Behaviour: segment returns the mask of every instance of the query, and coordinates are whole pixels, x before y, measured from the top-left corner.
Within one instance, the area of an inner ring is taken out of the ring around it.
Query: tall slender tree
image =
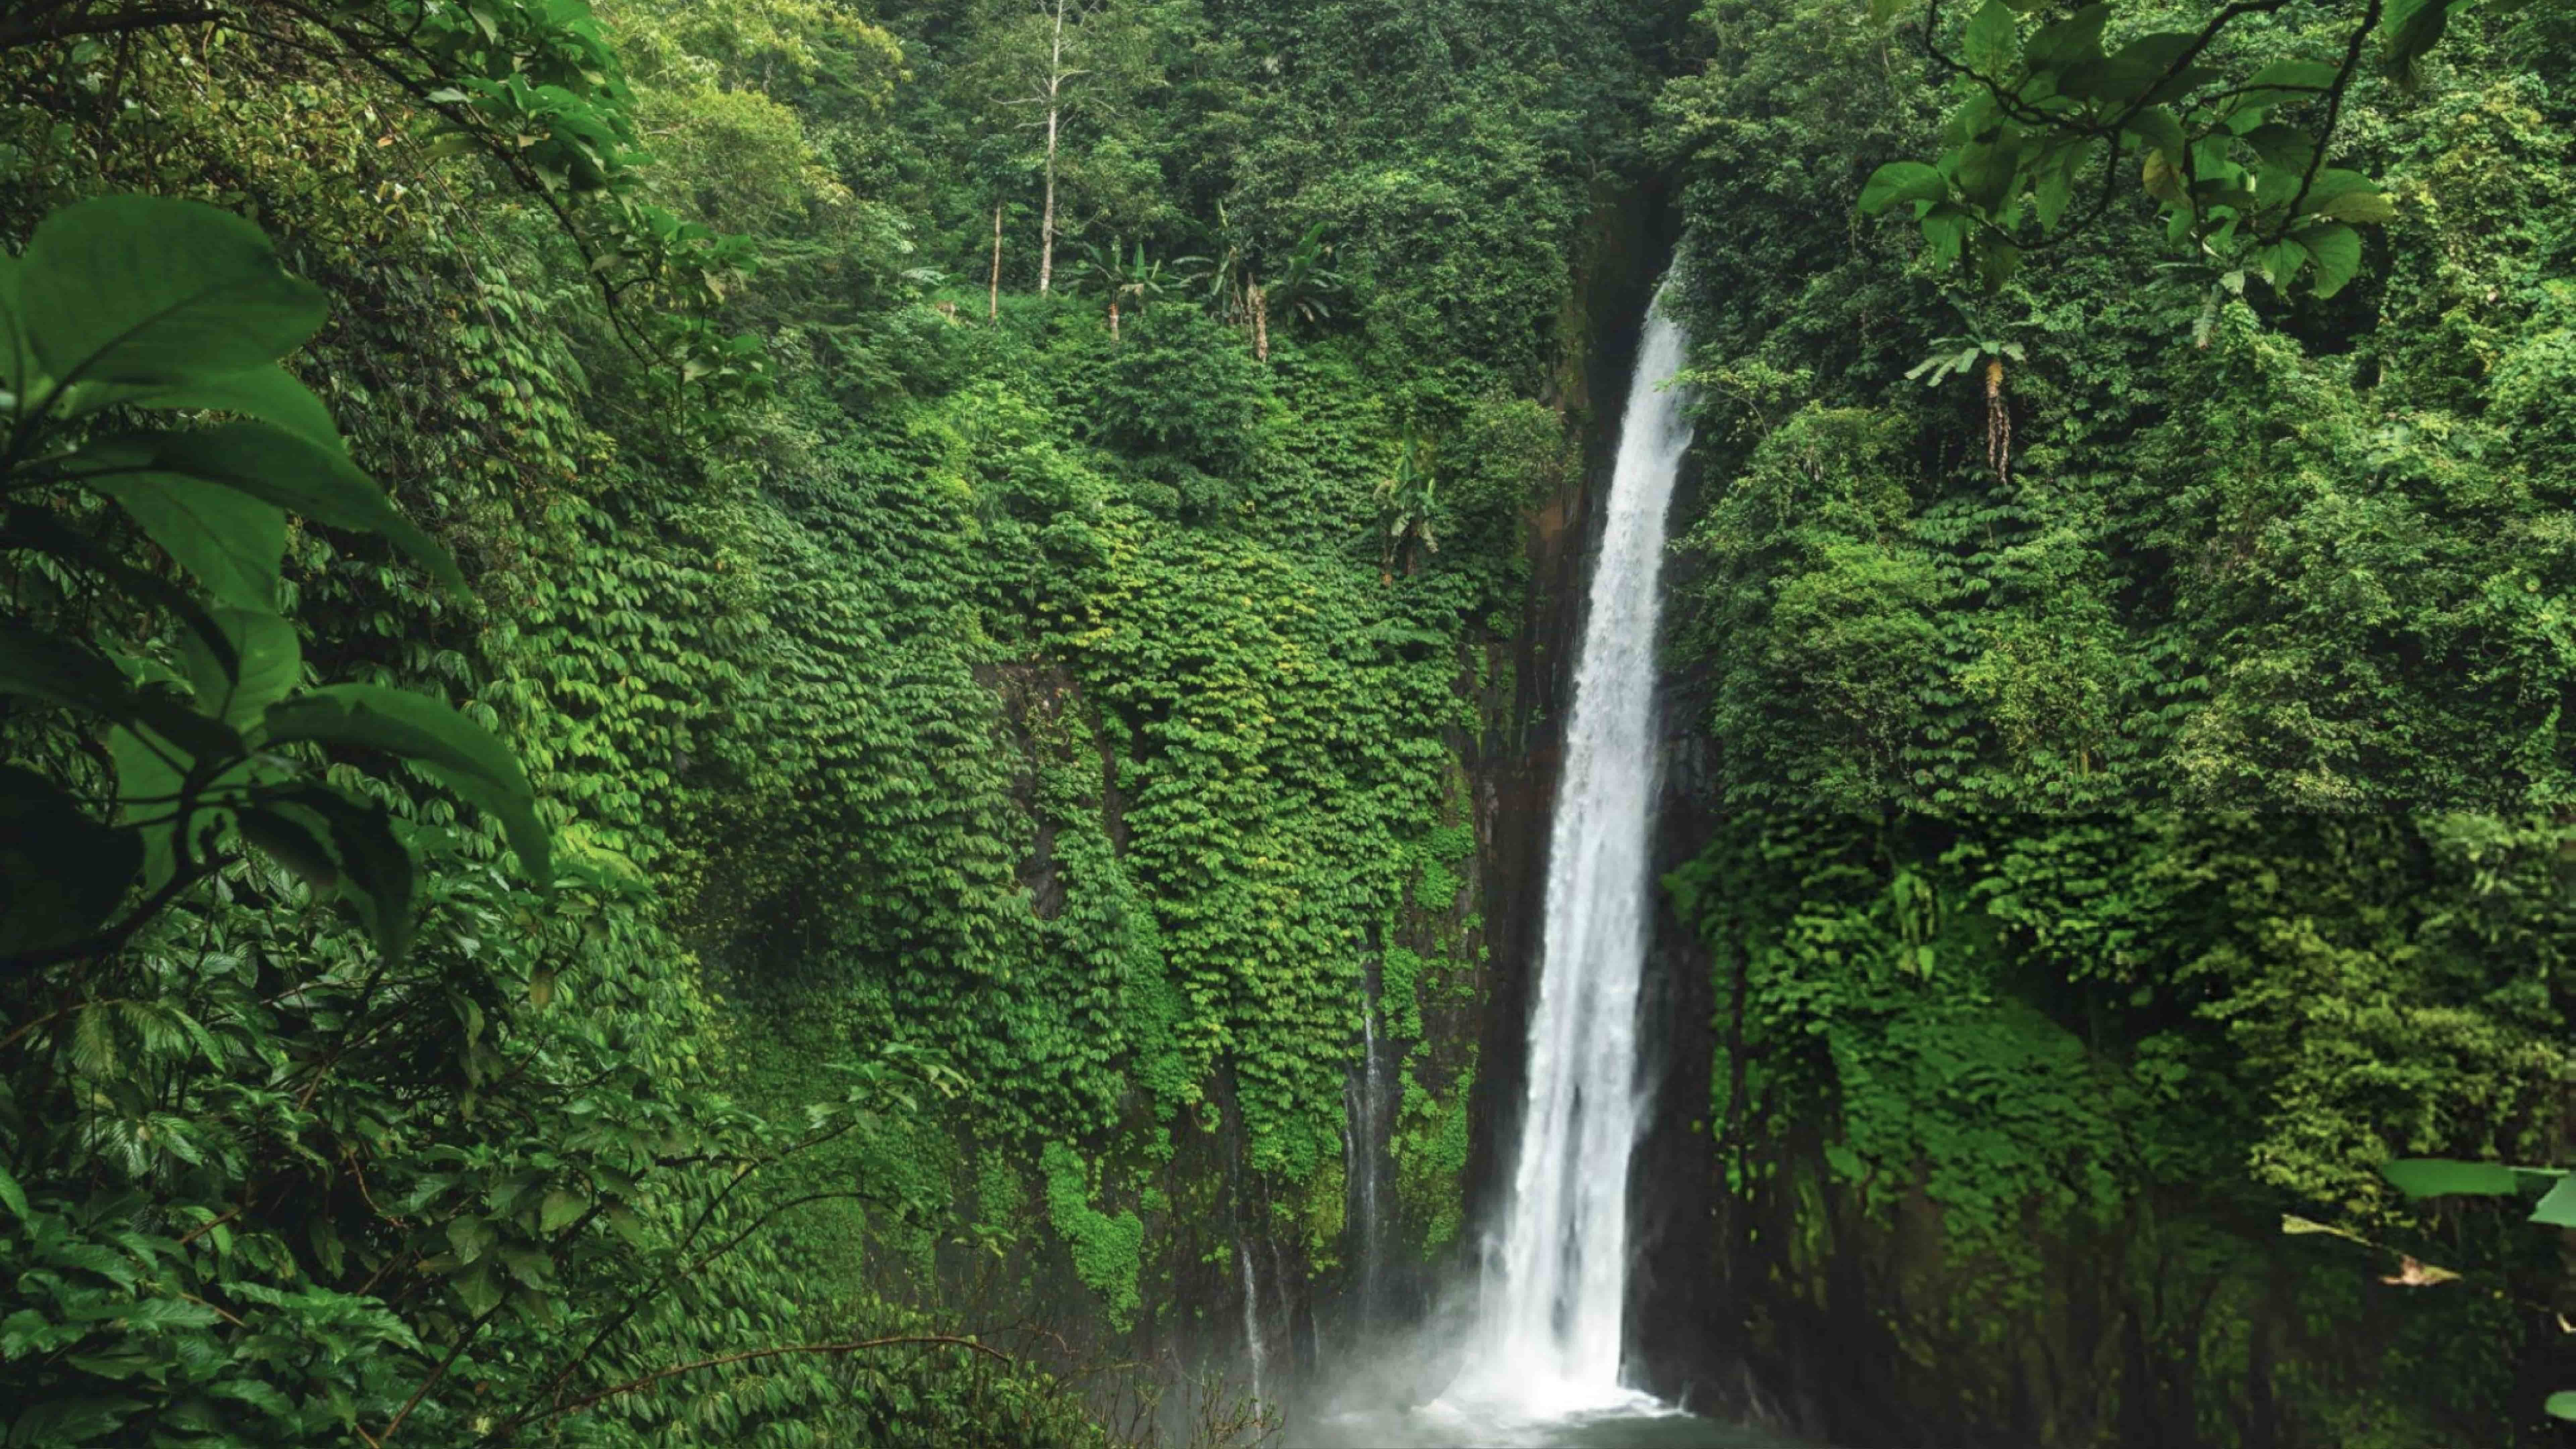
[[[1026,68],[1027,94],[1014,98],[1011,104],[1036,108],[1038,115],[1024,124],[1044,132],[1039,293],[1051,292],[1055,243],[1058,230],[1058,166],[1064,121],[1068,110],[1068,83],[1090,72],[1071,63],[1079,53],[1085,24],[1099,8],[1097,4],[1063,0],[1040,0],[1044,63]]]

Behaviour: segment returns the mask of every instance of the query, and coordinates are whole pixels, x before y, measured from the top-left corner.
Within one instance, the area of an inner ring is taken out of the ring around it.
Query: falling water
[[[1363,1057],[1346,1084],[1345,1173],[1350,1184],[1350,1209],[1358,1233],[1358,1284],[1353,1316],[1363,1328],[1373,1323],[1383,1307],[1385,1268],[1383,1205],[1388,1168],[1389,1104],[1377,1028],[1378,1004],[1371,999],[1363,1013]]]
[[[1252,1397],[1257,1402],[1266,1398],[1264,1384],[1267,1350],[1261,1323],[1257,1278],[1252,1259],[1244,1242],[1238,1237],[1237,1247],[1244,1302],[1244,1328],[1252,1385]]]
[[[1642,1400],[1621,1382],[1622,1322],[1628,1271],[1628,1175],[1644,1104],[1638,1065],[1638,995],[1646,943],[1649,807],[1656,771],[1653,719],[1658,589],[1667,508],[1691,434],[1680,393],[1666,386],[1684,362],[1685,337],[1659,306],[1649,316],[1627,403],[1580,654],[1552,826],[1538,1000],[1529,1029],[1528,1078],[1518,1162],[1476,1343],[1455,1395],[1515,1402],[1537,1415],[1608,1409]]]

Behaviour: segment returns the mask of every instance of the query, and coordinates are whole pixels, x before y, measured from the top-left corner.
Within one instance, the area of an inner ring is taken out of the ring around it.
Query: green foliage
[[[1938,265],[1966,260],[1993,292],[2008,282],[2029,250],[2063,244],[2113,209],[2133,168],[2166,215],[2168,239],[2237,291],[2249,272],[2282,289],[2306,275],[2317,297],[2332,297],[2360,273],[2363,247],[2355,225],[2385,224],[2397,215],[2389,198],[2368,175],[2324,164],[2375,21],[2386,36],[2392,65],[2408,72],[2439,37],[2450,0],[2367,7],[2345,18],[2341,55],[2293,35],[2288,56],[2245,38],[2254,8],[2230,9],[2189,28],[2141,32],[2113,26],[2114,6],[2095,2],[2023,34],[2022,5],[1987,0],[1952,30],[1941,29],[1939,5],[1927,7],[1921,28],[1925,54],[1951,81],[1958,106],[1946,120],[1938,163],[1892,162],[1877,168],[1859,194],[1860,210],[1873,215],[1909,202]],[[1897,0],[1875,0],[1881,17],[1902,8]]]
[[[57,856],[12,850],[7,938],[12,974],[116,947],[249,842],[323,893],[337,889],[360,911],[379,950],[399,959],[412,935],[413,857],[388,813],[364,792],[317,781],[298,744],[353,746],[405,758],[506,827],[523,870],[551,886],[550,845],[519,763],[502,744],[437,700],[369,684],[305,688],[298,633],[278,611],[288,508],[314,521],[385,535],[440,581],[463,586],[447,554],[398,514],[347,456],[318,399],[276,365],[323,322],[319,290],[286,274],[256,226],[195,203],[107,197],[53,213],[0,275],[7,442],[0,491],[13,496],[0,547],[51,563],[37,618],[81,620],[99,590],[132,616],[127,637],[164,638],[159,648],[113,649],[74,625],[11,624],[0,641],[0,688],[80,717],[80,735],[104,739],[112,780],[53,780],[15,768],[4,777],[13,817],[68,844]],[[83,528],[82,492],[109,497],[208,597],[128,564]],[[243,420],[180,431],[121,432],[83,423],[116,408],[223,411]],[[112,927],[106,921],[138,884],[145,898]]]
[[[2539,1421],[2550,1337],[2516,1326],[2512,1307],[2558,1293],[2558,1266],[2503,1213],[2401,1201],[2379,1171],[2392,1158],[2555,1161],[2549,1107],[2564,1061],[2566,657],[2557,645],[2559,503],[2569,475],[2540,377],[2555,376],[2571,210],[2543,151],[2570,134],[2538,37],[2515,13],[2460,6],[2408,85],[2382,82],[2383,34],[2346,62],[2364,6],[2232,12],[2184,77],[2120,66],[2125,47],[2204,33],[2220,7],[1943,8],[1933,56],[1836,5],[1712,6],[1697,22],[1702,68],[1665,86],[1653,148],[1686,167],[1683,299],[1703,403],[1704,502],[1675,519],[1686,559],[1677,671],[1704,714],[1717,842],[1672,884],[1716,957],[1719,1042],[1711,1116],[1729,1178],[1727,1272],[1748,1290],[1755,1341],[1790,1356],[1867,1326],[1891,1341],[1856,1393],[1940,1419],[1943,1438],[2081,1441],[2087,1424],[2193,1421],[2212,1442],[2520,1442]],[[2023,265],[1983,298],[1908,240],[1849,218],[1861,187],[1866,209],[1907,207],[1962,256]],[[2357,237],[2331,270],[2265,288],[2260,237],[2331,224]],[[2437,1287],[2358,1293],[2350,1248],[2273,1234],[2284,1213],[2373,1243],[2393,1284]],[[2275,207],[2298,183],[2268,152],[2332,134],[2327,201]],[[2084,139],[2132,106],[2177,152],[2134,130]],[[2285,90],[2303,64],[2341,101]],[[2175,233],[2138,226],[2141,182]],[[2016,1360],[2010,1344],[2046,1341],[2047,1365]],[[2117,1344],[2083,1303],[2126,1317]]]
[[[2426,1237],[2380,1181],[2382,1163],[2441,1144],[2518,1155],[2547,1140],[2549,1088],[2565,1061],[2553,1010],[2527,988],[2526,953],[2564,930],[2556,893],[2530,894],[2565,834],[2545,819],[2464,839],[2469,822],[2225,817],[2162,812],[2104,820],[1741,817],[1670,884],[1717,961],[1723,1032],[1711,1116],[1740,1211],[1758,1212],[1789,1298],[1817,1294],[1855,1253],[1925,1293],[1901,1309],[1901,1363],[1885,1376],[1914,1394],[1964,1425],[2012,1423],[2008,1401],[2010,1321],[2068,1335],[2079,1353],[2096,1332],[2055,1285],[2087,1254],[2089,1290],[2138,1293],[2143,1351],[2200,1365],[2203,1412],[2237,1420],[2245,1339],[2225,1347],[2145,1306],[2155,1294],[2205,1294],[2250,1321],[2337,1292],[2351,1262],[2235,1234],[2224,1224],[2326,1204],[2397,1233],[2409,1252],[2478,1253],[2493,1282],[2533,1264],[2498,1235]],[[2481,1320],[2487,1299],[2454,1297],[2375,1310],[2275,1370],[2301,1390],[2273,1401],[2285,1431],[2334,1433],[2340,1405],[2394,1366],[2461,1349],[2406,1383],[2445,1386],[2389,1410],[2489,1423],[2511,1380],[2490,1351],[2519,1333]],[[2080,1412],[2088,1396],[2138,1391],[2112,1371],[2041,1392],[2040,1413]],[[2512,1189],[2504,1168],[2430,1178],[2401,1165],[2390,1173],[2415,1190]],[[2242,1303],[2226,1297],[2248,1272],[2275,1285]]]
[[[1081,1158],[1061,1143],[1048,1143],[1040,1159],[1049,1219],[1069,1247],[1080,1280],[1101,1298],[1112,1322],[1122,1329],[1130,1325],[1142,1302],[1137,1287],[1144,1227],[1133,1211],[1123,1211],[1113,1217],[1098,1210],[1090,1201],[1089,1175]]]

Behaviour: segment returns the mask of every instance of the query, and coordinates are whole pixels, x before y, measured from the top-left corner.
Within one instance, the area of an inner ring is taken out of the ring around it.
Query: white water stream
[[[1243,1318],[1251,1381],[1252,1397],[1256,1404],[1268,1398],[1264,1383],[1267,1356],[1267,1346],[1262,1328],[1257,1277],[1248,1249],[1238,1236],[1237,1247],[1243,1297]]]
[[[1628,1278],[1628,1167],[1646,1104],[1640,1082],[1637,1011],[1649,911],[1649,818],[1657,771],[1654,710],[1659,584],[1669,502],[1692,434],[1681,393],[1667,386],[1685,361],[1686,338],[1658,306],[1648,317],[1627,403],[1583,635],[1552,823],[1538,999],[1531,1021],[1521,1143],[1509,1203],[1468,1363],[1448,1399],[1515,1406],[1537,1419],[1649,1405],[1622,1381],[1622,1328]]]

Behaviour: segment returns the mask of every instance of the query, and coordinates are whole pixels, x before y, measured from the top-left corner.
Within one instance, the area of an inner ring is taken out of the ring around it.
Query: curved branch
[[[2340,113],[2353,77],[2359,68],[2362,52],[2371,34],[2376,30],[2383,11],[2383,0],[2369,0],[2365,16],[2348,41],[2343,67],[2329,92],[2327,114],[2299,188],[2293,197],[2281,225],[2284,231],[2297,219],[2322,166],[2328,143],[2340,119]]]

